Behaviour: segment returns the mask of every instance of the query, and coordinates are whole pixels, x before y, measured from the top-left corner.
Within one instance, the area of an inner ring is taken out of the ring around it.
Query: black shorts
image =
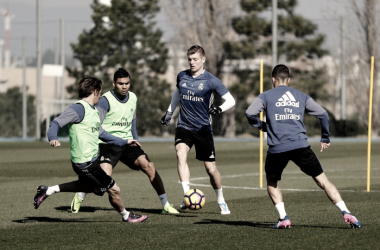
[[[301,148],[285,152],[272,154],[268,153],[266,158],[265,167],[266,175],[281,180],[281,176],[283,171],[287,165],[290,159],[306,174],[310,176],[315,177],[319,175],[324,172],[323,168],[314,152],[310,147]]]
[[[197,132],[191,131],[177,126],[175,137],[175,146],[181,143],[185,143],[191,149],[193,145],[195,145],[196,159],[203,161],[212,162],[216,161],[216,156],[213,136],[213,132]]]
[[[141,170],[141,167],[137,166],[134,164],[137,158],[141,156],[141,155],[145,155],[147,160],[150,162],[150,161],[147,155],[141,148],[142,147],[134,146],[129,146],[127,145],[123,146],[119,146],[108,144],[103,143],[99,144],[100,153],[99,160],[100,158],[100,163],[107,163],[111,164],[113,168],[114,168],[119,161],[120,161],[126,165],[133,170]]]
[[[80,181],[82,181],[93,188],[94,195],[95,194],[101,196],[108,190],[114,186],[115,182],[110,176],[106,174],[100,166],[100,163],[98,158],[97,160],[92,163],[89,167],[85,168],[79,168],[74,165],[76,164],[72,164],[74,170],[78,176]]]

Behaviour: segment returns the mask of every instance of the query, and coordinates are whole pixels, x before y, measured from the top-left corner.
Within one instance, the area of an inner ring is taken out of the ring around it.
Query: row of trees
[[[263,0],[178,0],[112,0],[112,6],[104,5],[95,0],[91,6],[93,10],[92,20],[94,24],[91,29],[83,31],[78,38],[78,42],[71,45],[75,58],[82,64],[81,68],[68,68],[69,74],[78,81],[86,75],[94,75],[103,79],[105,92],[110,89],[114,71],[119,67],[127,68],[132,77],[132,91],[138,95],[138,131],[139,135],[150,134],[160,134],[162,131],[158,122],[170,102],[171,90],[169,83],[161,77],[168,69],[169,53],[168,44],[163,41],[163,32],[155,26],[153,19],[162,7],[170,20],[170,27],[174,29],[175,35],[171,44],[175,44],[175,49],[184,51],[193,44],[203,45],[207,52],[206,69],[219,78],[223,78],[224,74],[233,74],[235,79],[228,88],[237,101],[235,108],[218,117],[214,123],[216,135],[234,136],[236,131],[243,133],[246,129],[237,129],[235,124],[247,124],[244,112],[252,98],[259,93],[259,69],[240,66],[240,62],[247,62],[252,59],[270,57],[272,37],[271,21],[268,17],[271,12],[271,1]],[[314,59],[320,58],[329,52],[322,48],[325,37],[317,32],[317,26],[311,21],[295,13],[296,0],[278,0],[278,29],[283,39],[279,42],[278,53],[282,61],[291,62],[299,61],[306,65]],[[359,52],[361,70],[367,72],[371,54],[376,56],[378,49],[375,18],[376,0],[350,1],[348,7],[356,18],[358,34],[354,39],[360,42],[353,43],[349,50]],[[317,100],[328,102],[331,97],[324,85],[329,82],[324,68],[297,67],[291,69],[293,86],[307,93]],[[348,86],[363,96],[363,89],[368,89],[368,82],[362,78],[356,80],[361,84],[354,84],[357,76],[352,76]],[[367,106],[363,102],[369,99],[361,97],[355,100],[365,100],[358,104],[358,115],[362,122],[366,120]],[[380,105],[375,105],[373,125],[376,136],[380,129],[380,116],[377,111]],[[270,74],[265,73],[265,91],[271,88]],[[73,98],[77,98],[76,83],[68,89]],[[379,104],[378,90],[375,85],[374,103]],[[271,72],[271,65],[265,65],[265,72]],[[225,65],[232,67],[232,71],[225,72]],[[375,63],[375,72],[378,72],[379,63]],[[14,95],[15,89],[8,94]],[[348,70],[349,74],[355,70]],[[17,134],[14,130],[11,134]],[[356,45],[356,50],[352,49]]]

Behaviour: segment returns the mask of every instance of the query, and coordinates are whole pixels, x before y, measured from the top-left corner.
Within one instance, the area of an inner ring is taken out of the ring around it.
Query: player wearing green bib
[[[138,139],[136,131],[136,114],[137,98],[135,94],[129,90],[131,81],[129,73],[124,69],[120,68],[114,73],[113,83],[114,89],[106,93],[101,97],[97,106],[99,112],[102,128],[108,133],[101,133],[99,144],[100,156],[100,164],[103,170],[112,177],[113,169],[120,160],[123,163],[133,170],[140,170],[147,175],[161,202],[163,208],[162,213],[177,214],[179,212],[169,204],[163,183],[160,176],[156,170],[153,163],[149,159],[146,153],[142,150],[140,146],[136,144],[128,145],[116,145],[119,143],[110,143],[113,139],[107,140],[110,135],[123,140]],[[87,193],[80,192],[75,195],[71,205],[71,209],[72,213],[77,213]],[[109,141],[106,143],[103,141]]]
[[[69,123],[70,147],[72,166],[78,176],[78,180],[71,182],[48,187],[44,185],[40,185],[34,198],[34,206],[36,210],[45,199],[55,193],[64,192],[92,192],[101,197],[106,191],[109,195],[109,200],[111,204],[120,214],[125,222],[139,223],[147,219],[147,215],[138,215],[127,211],[124,206],[120,194],[120,189],[115,182],[100,166],[98,154],[99,150],[99,138],[101,130],[99,113],[95,106],[98,102],[101,94],[102,86],[101,80],[93,77],[85,77],[78,83],[78,89],[79,97],[83,99],[78,101],[67,109],[58,117],[53,121],[49,129],[48,134],[49,143],[53,147],[59,147],[60,143],[57,136],[58,129]],[[123,143],[141,145],[135,140],[128,140]]]

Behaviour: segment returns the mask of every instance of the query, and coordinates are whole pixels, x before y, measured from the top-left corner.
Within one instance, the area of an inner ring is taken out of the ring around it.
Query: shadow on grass
[[[265,228],[270,228],[275,224],[272,222],[258,222],[240,221],[226,221],[216,220],[206,219],[201,222],[197,222],[193,224],[222,224],[232,226],[247,226]]]
[[[248,226],[252,227],[263,228],[272,229],[275,223],[273,222],[260,222],[240,221],[228,221],[214,220],[206,219],[201,222],[197,222],[193,224],[222,224],[232,226]],[[292,225],[291,228],[309,228],[330,229],[343,229],[341,230],[351,229],[350,227],[334,226],[311,225]]]
[[[94,213],[96,211],[114,211],[114,209],[113,208],[97,207],[85,206],[81,206],[79,212],[90,213]],[[63,211],[67,211],[67,212],[71,213],[71,207],[69,206],[61,206],[59,207],[55,207],[56,210]]]
[[[68,223],[72,222],[76,223],[80,222],[83,223],[91,223],[95,221],[87,221],[86,221],[79,219],[64,219],[45,217],[25,217],[24,219],[18,220],[14,220],[11,222],[20,223],[28,223],[47,222],[63,222]],[[98,221],[96,221],[96,222],[100,222]]]

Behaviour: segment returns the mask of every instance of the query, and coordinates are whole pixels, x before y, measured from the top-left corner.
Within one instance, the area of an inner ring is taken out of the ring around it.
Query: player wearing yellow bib
[[[67,124],[69,125],[70,147],[72,166],[78,176],[78,180],[71,182],[48,187],[44,185],[40,185],[34,198],[34,206],[37,210],[41,203],[48,197],[55,193],[64,192],[92,192],[101,197],[106,191],[109,195],[109,200],[111,204],[120,214],[125,222],[139,223],[147,219],[147,215],[138,215],[127,211],[124,206],[120,194],[120,189],[113,179],[101,168],[98,155],[99,149],[99,135],[101,130],[99,113],[95,106],[98,102],[101,94],[102,86],[101,80],[93,77],[88,77],[81,79],[78,85],[79,97],[83,99],[78,101],[63,112],[59,117],[55,118],[50,127],[48,133],[49,144],[53,147],[59,147],[60,143],[57,136],[58,129]],[[129,140],[122,142],[134,145],[140,145],[136,140]]]
[[[179,212],[169,204],[163,183],[153,164],[145,153],[138,144],[123,145],[112,140],[111,136],[120,140],[125,140],[138,139],[136,131],[136,114],[137,98],[135,94],[129,90],[131,81],[129,73],[124,69],[120,68],[114,74],[113,83],[114,89],[105,93],[100,99],[97,108],[99,111],[102,128],[107,132],[100,135],[99,147],[100,151],[100,164],[102,168],[108,175],[112,176],[113,169],[120,160],[123,163],[133,170],[140,170],[147,175],[161,202],[163,208],[162,213],[177,214]],[[87,193],[76,193],[71,204],[71,209],[72,213],[77,213]]]

